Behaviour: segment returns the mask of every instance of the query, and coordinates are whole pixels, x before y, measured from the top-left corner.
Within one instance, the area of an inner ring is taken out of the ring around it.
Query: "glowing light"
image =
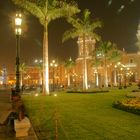
[[[125,5],[120,5],[122,6],[118,9],[117,13],[121,13],[125,7]]]
[[[55,98],[57,95],[58,94],[54,94]]]
[[[136,0],[130,0],[130,3],[134,2]]]
[[[38,95],[38,93],[36,93],[35,96],[36,98]]]
[[[110,6],[112,4],[112,0],[109,0],[108,2],[108,6]]]
[[[21,26],[22,22],[21,14],[16,14],[15,23],[16,26]]]

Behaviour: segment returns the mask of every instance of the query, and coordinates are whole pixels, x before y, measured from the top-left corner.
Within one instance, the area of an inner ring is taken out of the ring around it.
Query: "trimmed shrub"
[[[67,93],[105,93],[110,91],[108,90],[102,90],[90,91],[74,91],[70,90],[72,91],[67,91]]]
[[[113,103],[113,107],[123,110],[129,112],[134,113],[140,115],[140,98],[129,98],[119,101],[117,101]]]

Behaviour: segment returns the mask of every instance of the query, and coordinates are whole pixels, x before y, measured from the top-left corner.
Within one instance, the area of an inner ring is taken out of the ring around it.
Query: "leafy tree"
[[[99,35],[95,33],[96,28],[101,27],[101,22],[99,20],[95,20],[95,21],[90,19],[90,15],[91,15],[90,11],[86,9],[83,13],[83,17],[81,19],[76,17],[72,17],[68,19],[68,22],[72,24],[73,26],[73,28],[72,29],[65,32],[63,36],[63,42],[70,38],[80,37],[82,38],[83,50],[83,90],[87,90],[88,89],[87,78],[87,70],[86,53],[86,36],[89,36],[97,40],[98,41],[100,40],[100,36]]]
[[[79,9],[78,9],[76,4],[73,1],[69,3],[66,2],[66,0],[30,0],[12,0],[15,4],[26,10],[39,19],[39,20],[41,24],[44,28],[43,46],[43,94],[49,94],[49,75],[48,52],[48,26],[51,21],[61,17],[68,17],[73,15],[74,14],[79,12]]]

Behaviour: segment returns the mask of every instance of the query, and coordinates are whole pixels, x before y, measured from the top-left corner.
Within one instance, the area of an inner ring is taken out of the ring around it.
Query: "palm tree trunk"
[[[86,48],[85,43],[85,34],[83,34],[83,90],[87,90],[88,89],[87,80],[87,68],[86,55],[86,50],[85,46]]]
[[[95,78],[96,82],[96,87],[99,87],[99,76],[98,69],[96,74],[95,72],[95,77],[96,79]]]
[[[114,86],[117,86],[117,72],[115,68],[114,73]]]
[[[105,87],[108,87],[108,79],[107,66],[107,61],[106,63],[107,59],[106,61],[106,55],[104,59],[105,69],[105,82],[104,80],[105,84]]]
[[[44,33],[43,48],[43,93],[44,95],[49,94],[49,69],[48,65],[49,67],[48,62],[48,33],[47,22],[46,25]]]
[[[40,68],[39,73],[39,85],[42,85],[42,70]]]
[[[68,87],[70,87],[70,73],[68,71],[68,78],[67,76],[68,83]]]
[[[24,86],[23,85],[23,72],[21,72],[20,79],[20,87]]]

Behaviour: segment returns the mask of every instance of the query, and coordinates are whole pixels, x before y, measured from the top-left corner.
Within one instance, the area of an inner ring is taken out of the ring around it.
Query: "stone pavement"
[[[32,125],[29,132],[29,135],[25,137],[21,137],[17,138],[15,136],[15,132],[12,126],[13,125],[8,125],[8,123],[5,124],[5,122],[7,118],[11,111],[10,93],[10,91],[6,90],[2,90],[4,91],[0,91],[0,140],[37,140],[37,137],[32,127]]]

